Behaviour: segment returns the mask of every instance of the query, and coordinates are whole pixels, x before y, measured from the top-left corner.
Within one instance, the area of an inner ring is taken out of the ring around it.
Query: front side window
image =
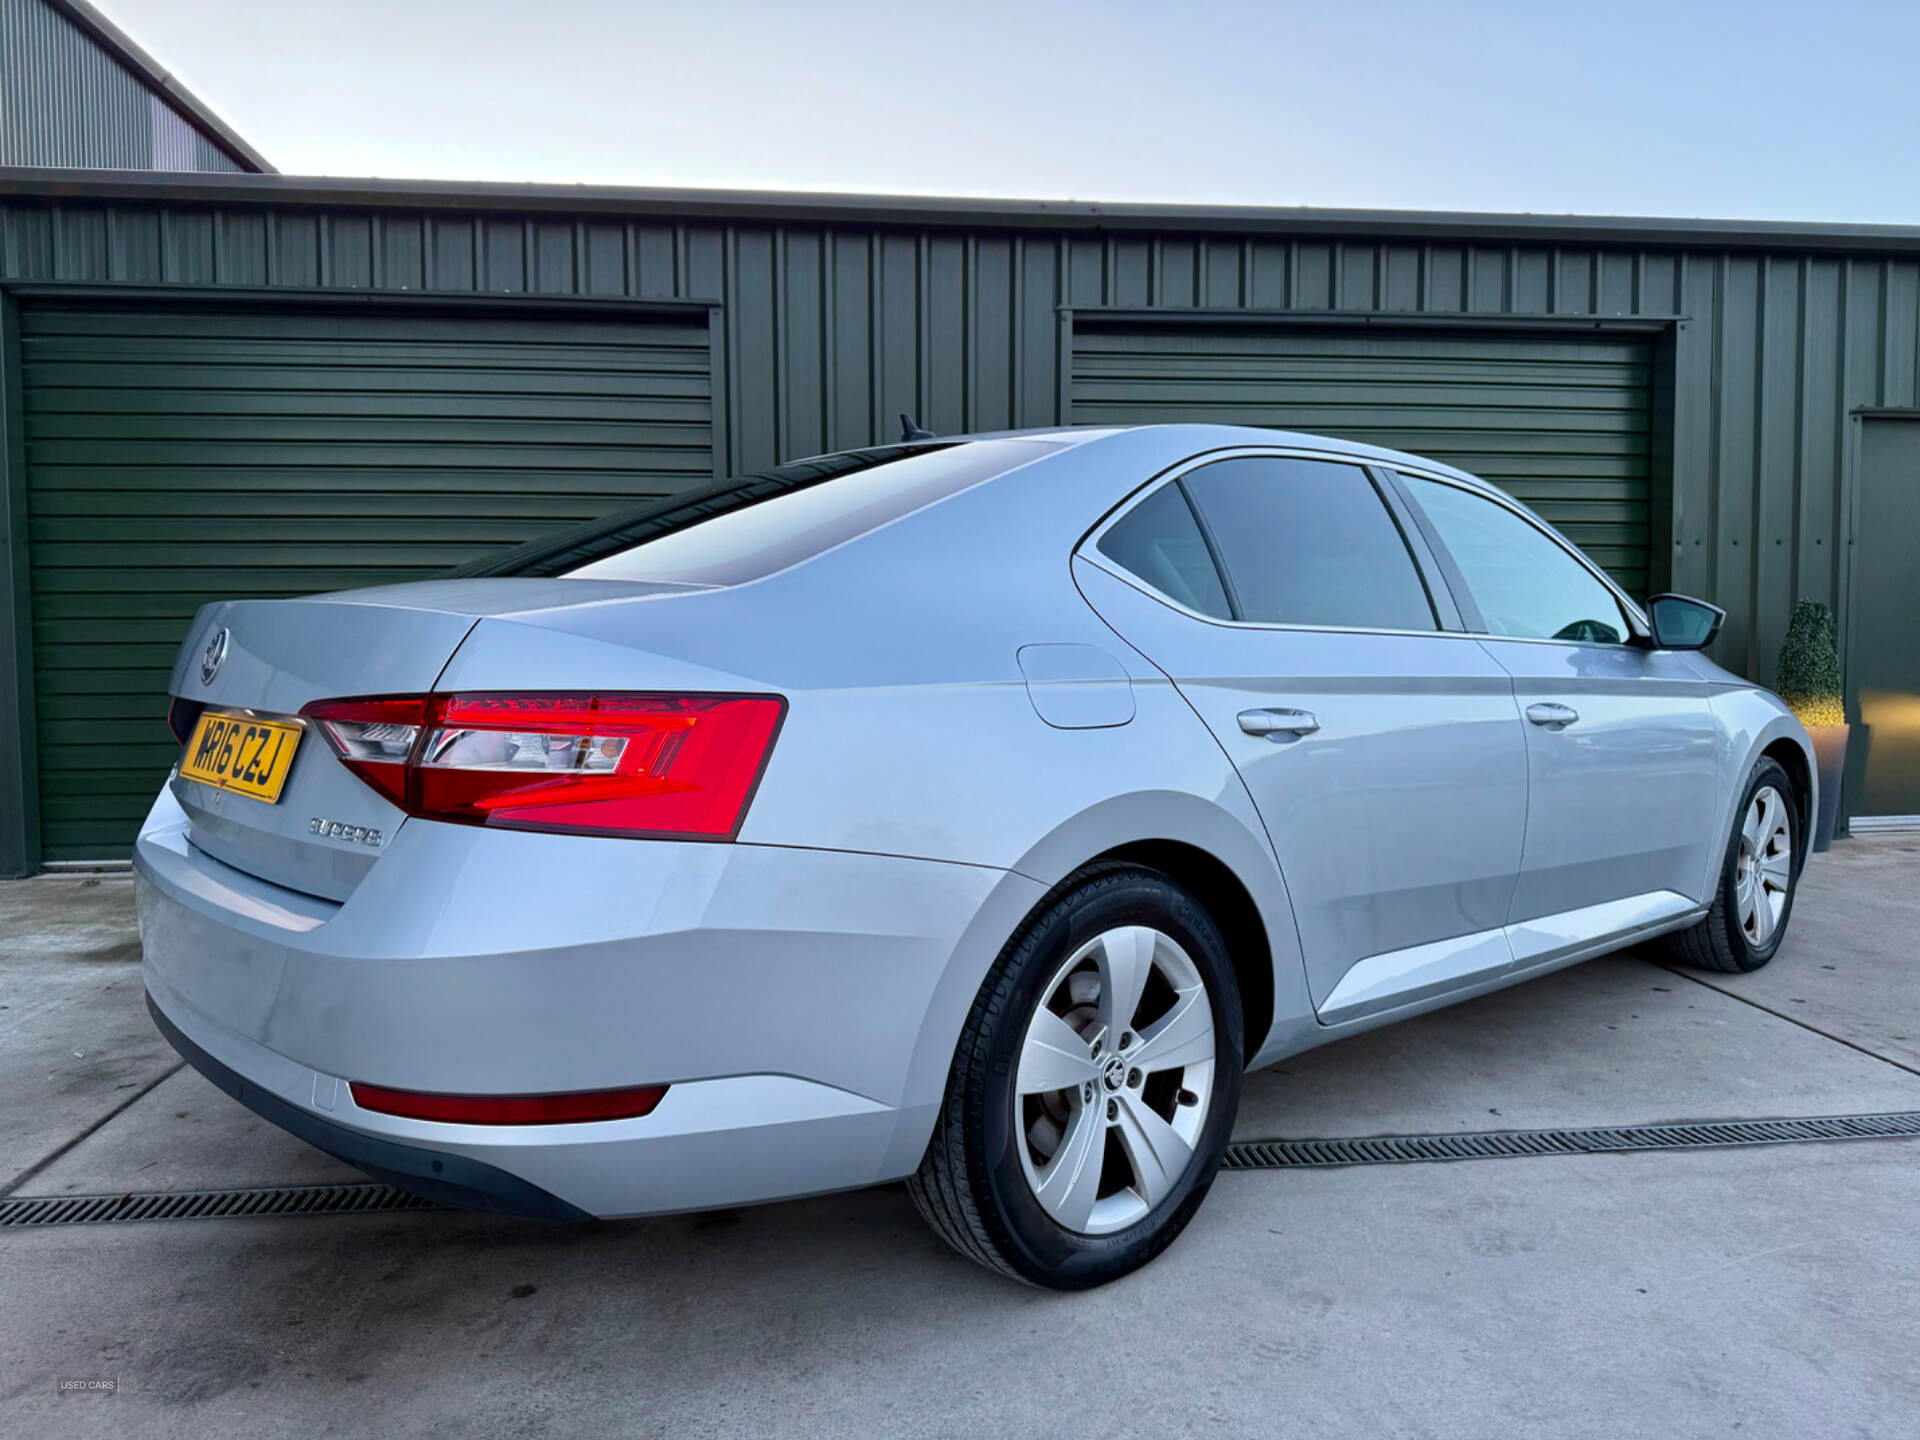
[[[1494,501],[1457,486],[1410,476],[1402,476],[1452,556],[1491,634],[1510,637],[1615,644],[1622,643],[1631,631],[1626,618],[1612,591],[1562,547],[1522,517]]]
[[[1438,626],[1419,572],[1395,521],[1364,471],[1356,465],[1307,459],[1255,456],[1216,461],[1186,474],[1181,480],[1220,557],[1237,618],[1253,622],[1307,627],[1431,631]]]

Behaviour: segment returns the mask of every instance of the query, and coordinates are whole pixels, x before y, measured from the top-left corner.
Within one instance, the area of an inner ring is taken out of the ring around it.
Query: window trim
[[[1235,582],[1226,565],[1213,528],[1197,504],[1184,480],[1185,471],[1164,485],[1155,488],[1128,507],[1129,511],[1137,508],[1163,489],[1171,488],[1178,492],[1208,554],[1229,611],[1227,619],[1237,621],[1244,613]]]
[[[1176,472],[1157,478],[1121,501],[1095,528],[1087,533],[1072,554],[1081,555],[1115,577],[1124,579],[1183,613],[1216,623],[1236,624],[1241,606],[1214,539],[1214,535]],[[1194,609],[1178,601],[1098,547],[1107,534],[1139,508],[1169,489],[1174,491],[1200,539],[1230,615],[1223,617]]]
[[[1434,548],[1450,588],[1457,580],[1462,592],[1456,598],[1464,614],[1471,614],[1480,627],[1471,633],[1504,642],[1577,647],[1604,647],[1616,649],[1644,649],[1651,636],[1651,625],[1642,609],[1598,566],[1544,522],[1531,514],[1518,502],[1486,483],[1466,484],[1460,478],[1416,465],[1385,465],[1395,479],[1394,488],[1403,494]],[[1502,635],[1488,629],[1469,586],[1452,553],[1410,487],[1397,482],[1402,474],[1466,492],[1509,512],[1563,552],[1603,586],[1620,606],[1630,632],[1625,639],[1613,642]]]
[[[1376,458],[1348,451],[1290,446],[1242,445],[1192,455],[1165,470],[1125,497],[1084,535],[1073,554],[1185,616],[1207,624],[1242,630],[1472,638],[1455,612],[1453,627],[1445,623],[1456,604],[1446,581],[1424,543],[1416,543],[1392,497],[1395,493],[1372,472],[1384,463]],[[1106,556],[1097,546],[1106,533],[1145,500],[1168,485],[1178,485],[1206,543],[1224,592],[1235,610],[1240,609],[1228,576],[1204,521],[1181,481],[1207,464],[1242,458],[1308,459],[1356,467],[1372,489],[1398,534],[1435,615],[1435,626],[1419,630],[1256,621],[1212,616],[1189,608]]]
[[[1450,550],[1446,547],[1430,517],[1418,504],[1400,472],[1390,467],[1380,466],[1379,477],[1404,506],[1425,544],[1444,587],[1452,597],[1464,630],[1474,633],[1489,633],[1474,597]]]

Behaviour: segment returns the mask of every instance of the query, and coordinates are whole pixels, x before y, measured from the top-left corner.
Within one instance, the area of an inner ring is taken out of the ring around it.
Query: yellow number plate
[[[300,725],[209,711],[200,717],[185,749],[179,772],[185,777],[271,803],[277,803],[302,734]]]

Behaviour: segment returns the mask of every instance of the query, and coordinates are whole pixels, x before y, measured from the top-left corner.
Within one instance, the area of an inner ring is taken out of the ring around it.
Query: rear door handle
[[[1242,711],[1236,717],[1240,728],[1249,735],[1264,736],[1282,734],[1306,735],[1317,731],[1320,727],[1315,716],[1303,710],[1283,708],[1267,708]]]
[[[1578,712],[1567,706],[1555,703],[1537,703],[1528,706],[1526,710],[1527,719],[1532,723],[1542,726],[1561,727],[1572,724],[1579,719]]]

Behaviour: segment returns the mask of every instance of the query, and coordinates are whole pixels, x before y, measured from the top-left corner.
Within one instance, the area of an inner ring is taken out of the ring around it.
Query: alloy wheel
[[[1200,972],[1184,949],[1165,933],[1143,925],[1112,928],[1078,947],[1048,981],[1022,1040],[1014,1093],[1018,1150],[1026,1179],[1046,1213],[1067,1230],[1088,1234],[1110,1234],[1139,1221],[1176,1187],[1193,1162],[1213,1095],[1216,1046],[1212,1001]]]
[[[1772,786],[1763,786],[1754,793],[1741,827],[1734,883],[1738,922],[1748,942],[1756,948],[1764,948],[1773,937],[1785,909],[1792,880],[1793,855],[1791,825],[1786,800]]]

